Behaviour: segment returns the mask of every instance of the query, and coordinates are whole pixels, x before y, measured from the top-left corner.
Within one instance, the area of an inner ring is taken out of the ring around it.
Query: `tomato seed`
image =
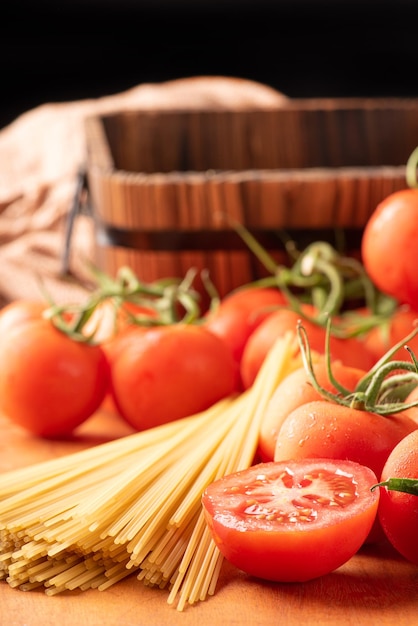
[[[317,494],[304,494],[304,498],[305,498],[310,501],[314,502],[319,505],[324,505],[322,506],[330,505],[331,501],[331,499],[325,496],[321,496]]]

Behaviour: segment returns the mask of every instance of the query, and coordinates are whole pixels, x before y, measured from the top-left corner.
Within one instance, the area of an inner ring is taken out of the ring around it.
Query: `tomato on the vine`
[[[407,188],[393,193],[380,202],[368,220],[364,229],[361,245],[362,260],[367,273],[376,286],[383,292],[393,297],[401,303],[407,303],[418,312],[418,245],[418,189],[411,189]]]
[[[217,401],[238,391],[238,376],[237,365],[225,343],[203,326],[190,324],[174,324],[129,332],[122,348],[114,354],[111,370],[111,391],[114,402],[119,412],[135,430],[143,430],[202,411]]]
[[[417,540],[418,516],[418,428],[401,440],[394,448],[388,458],[382,471],[380,480],[383,484],[380,490],[380,502],[378,512],[379,521],[388,539],[398,552],[408,560],[418,565],[418,544]],[[413,492],[401,490],[406,479],[414,482],[415,488]]]
[[[306,459],[302,461],[287,460],[279,463],[262,463],[219,479],[206,488],[202,500],[206,519],[216,545],[228,561],[248,574],[264,579],[281,582],[302,582],[330,573],[348,561],[362,546],[375,520],[379,501],[377,493],[370,490],[376,475],[368,468],[350,461],[338,461],[326,459]]]
[[[107,360],[100,346],[77,341],[55,327],[51,321],[43,319],[36,319],[16,326],[8,333],[3,336],[0,342],[0,410],[12,421],[38,436],[51,437],[65,435],[71,432],[95,412],[100,405],[108,389],[109,371]]]

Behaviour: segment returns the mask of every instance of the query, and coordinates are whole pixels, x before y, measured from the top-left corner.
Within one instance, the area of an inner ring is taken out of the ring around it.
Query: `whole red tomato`
[[[369,467],[379,476],[389,455],[397,443],[416,428],[416,423],[404,412],[386,416],[342,405],[326,400],[317,400],[301,405],[291,412],[282,423],[276,442],[274,461],[280,461],[288,459],[319,458],[348,459]]]
[[[50,320],[37,319],[18,325],[3,336],[0,342],[0,409],[10,420],[37,435],[47,437],[58,436],[68,434],[95,412],[100,405],[108,388],[109,373],[107,360],[100,346],[74,340],[56,328]]]
[[[375,476],[369,468],[349,461],[324,459],[306,459],[301,461],[287,460],[281,463],[262,463],[224,477],[209,485],[203,494],[202,503],[208,526],[221,553],[234,565],[252,576],[279,582],[303,582],[330,573],[350,559],[361,547],[375,520],[379,499],[371,489]]]
[[[253,332],[246,343],[242,356],[240,370],[244,389],[252,385],[269,350],[277,338],[284,335],[288,332],[297,332],[298,321],[301,320],[307,334],[310,348],[320,354],[324,354],[326,347],[326,333],[325,328],[302,318],[300,314],[290,309],[283,308],[273,312],[263,320]],[[340,360],[345,365],[356,367],[367,370],[373,365],[374,360],[363,342],[354,338],[346,339],[331,337],[330,346],[330,352],[332,360]],[[312,317],[315,312],[312,306],[304,306],[304,312]]]
[[[418,310],[418,189],[404,189],[391,194],[378,205],[366,224],[362,238],[361,249],[363,263],[370,278],[381,291],[395,298],[400,302],[409,304],[413,309]]]
[[[289,374],[280,382],[270,399],[261,424],[260,430],[258,451],[262,461],[266,462],[274,459],[276,443],[282,424],[293,410],[302,405],[315,400],[322,400],[321,395],[312,384],[306,368],[302,366]],[[347,366],[336,360],[332,365],[332,375],[337,382],[350,392],[354,391],[358,383],[366,373],[364,370]],[[315,377],[320,386],[330,392],[338,393],[330,378],[326,360],[322,359],[313,366]]]
[[[226,344],[206,328],[198,325],[176,324],[146,329],[139,329],[137,333],[130,332],[114,354],[111,369],[111,390],[115,405],[122,416],[137,430],[142,430],[191,415],[206,409],[217,401],[235,392],[238,386],[237,366]]]
[[[223,339],[230,348],[237,363],[240,363],[245,344],[252,333],[271,312],[279,306],[286,304],[286,299],[282,292],[277,288],[245,287],[230,294],[224,298],[216,309],[208,314],[205,323],[206,327],[212,332]]]
[[[418,428],[401,440],[393,449],[386,462],[381,474],[381,482],[389,484],[380,489],[380,500],[378,515],[381,525],[388,539],[398,552],[410,561],[418,565],[418,543],[416,539],[418,524]],[[392,479],[408,479],[412,479],[415,483],[415,489],[414,494],[399,490],[400,485],[398,480]]]

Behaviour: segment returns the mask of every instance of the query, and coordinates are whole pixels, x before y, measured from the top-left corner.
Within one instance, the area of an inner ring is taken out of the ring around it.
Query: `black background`
[[[14,0],[0,9],[0,64],[1,70],[0,129],[23,112],[45,102],[74,100],[112,94],[145,82],[155,82],[195,75],[216,75],[234,76],[256,80],[272,86],[292,97],[358,97],[418,96],[417,62],[418,0],[95,0]]]

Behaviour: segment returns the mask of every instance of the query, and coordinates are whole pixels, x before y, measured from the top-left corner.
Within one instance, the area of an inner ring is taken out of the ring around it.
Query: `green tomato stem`
[[[390,391],[403,384],[410,384],[414,378],[418,380],[418,371],[416,358],[412,363],[404,361],[390,361],[391,350],[360,380],[354,391],[347,390],[333,377],[330,354],[330,320],[328,322],[325,351],[329,378],[338,393],[334,393],[322,387],[316,379],[308,337],[307,333],[301,322],[298,323],[297,332],[302,361],[311,383],[322,397],[335,403],[359,410],[363,410],[385,416],[391,415],[418,406],[418,401],[408,403],[397,400],[393,402],[386,401],[390,395]],[[418,332],[417,328],[414,333],[410,333],[409,338]]]
[[[376,484],[371,487],[371,491],[379,487],[385,487],[389,490],[393,491],[397,491],[407,493],[411,495],[418,496],[418,479],[404,478],[392,477],[384,481]]]

